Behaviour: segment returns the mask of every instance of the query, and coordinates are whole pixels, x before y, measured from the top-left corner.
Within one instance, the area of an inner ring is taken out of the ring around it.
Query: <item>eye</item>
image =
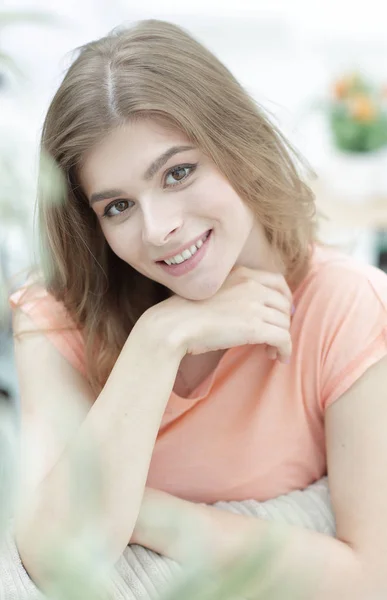
[[[181,165],[174,167],[168,171],[166,175],[165,181],[167,183],[168,177],[172,176],[172,183],[167,184],[167,187],[173,187],[180,184],[184,181],[193,173],[197,166],[193,164],[189,164],[185,165]]]
[[[115,202],[108,205],[105,209],[104,214],[103,212],[103,217],[111,218],[117,216],[121,214],[127,210],[129,206],[129,201],[125,200],[120,200]],[[116,212],[112,212],[113,210],[118,211]]]

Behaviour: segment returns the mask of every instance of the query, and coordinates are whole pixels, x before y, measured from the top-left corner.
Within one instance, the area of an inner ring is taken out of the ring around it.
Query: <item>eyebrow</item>
[[[194,149],[194,146],[173,146],[168,149],[151,163],[142,178],[146,181],[150,181],[163,165],[173,156],[178,153]],[[110,189],[92,194],[90,200],[90,206],[98,202],[125,194],[125,191],[120,189]]]

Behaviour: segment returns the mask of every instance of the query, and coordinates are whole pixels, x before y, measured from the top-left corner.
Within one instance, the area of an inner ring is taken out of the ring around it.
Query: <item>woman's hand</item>
[[[278,357],[282,362],[288,362],[291,352],[290,322],[292,306],[292,295],[284,277],[279,274],[255,270],[243,267],[236,267],[231,272],[221,288],[209,299],[196,301],[188,300],[176,295],[155,306],[159,323],[161,319],[168,332],[169,340],[173,339],[181,348],[182,354],[196,354],[248,344],[263,344],[267,346],[270,358]]]

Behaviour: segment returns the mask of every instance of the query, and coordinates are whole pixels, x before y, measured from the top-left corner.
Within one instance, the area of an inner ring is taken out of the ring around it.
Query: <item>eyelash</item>
[[[183,164],[175,166],[168,170],[165,175],[164,180],[172,173],[181,169],[190,169],[189,173],[181,180],[173,184],[165,187],[173,188],[185,182],[196,169],[198,165],[197,163],[195,164]],[[122,211],[117,215],[108,215],[110,209],[123,202],[130,202],[126,200],[116,200],[111,203],[106,207],[102,216],[104,218],[110,219],[112,218],[119,217],[127,211],[129,207]]]

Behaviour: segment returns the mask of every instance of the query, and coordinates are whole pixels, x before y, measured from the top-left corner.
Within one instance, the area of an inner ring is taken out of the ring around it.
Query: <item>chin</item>
[[[202,280],[199,285],[193,285],[187,286],[175,292],[175,293],[184,298],[188,300],[197,301],[206,300],[212,297],[217,293],[224,283],[224,279],[215,282],[212,278],[211,280],[205,281]]]

